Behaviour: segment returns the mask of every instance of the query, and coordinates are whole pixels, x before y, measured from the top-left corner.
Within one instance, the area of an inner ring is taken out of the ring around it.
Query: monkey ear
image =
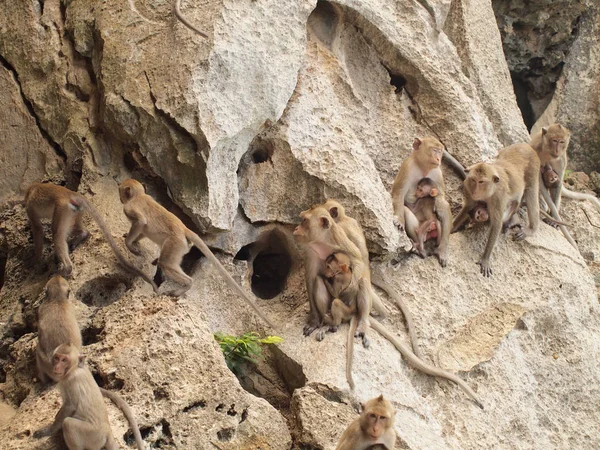
[[[146,183],[140,183],[142,186],[144,190],[144,193],[147,193],[147,188],[145,184]]]
[[[472,169],[475,166],[473,165],[471,166],[470,166],[466,168],[465,168],[464,172],[468,174]]]
[[[500,179],[497,175],[493,175],[492,179],[494,183],[498,183],[500,180]]]
[[[347,264],[340,264],[339,266],[342,271],[342,272],[347,273],[349,272],[349,268]]]
[[[548,132],[548,128],[546,127],[542,127],[542,135],[544,135]]]
[[[422,142],[419,138],[415,138],[413,142],[413,150],[418,150]]]
[[[430,192],[430,196],[432,197],[436,197],[438,194],[438,190],[436,188],[432,188]]]
[[[124,192],[125,196],[127,199],[131,199],[132,197],[131,188],[132,187],[128,186],[126,188],[125,186]]]
[[[381,402],[384,400],[383,394],[380,394],[379,398],[378,396],[377,399],[380,403]]]
[[[332,207],[329,211],[330,214],[333,219],[335,219],[337,218],[339,213],[338,212],[338,208],[336,207]]]
[[[328,217],[323,216],[321,217],[320,218],[320,222],[323,229],[327,229],[331,227],[330,221]]]
[[[78,366],[82,368],[85,362],[86,356],[84,355],[79,355],[78,362]]]

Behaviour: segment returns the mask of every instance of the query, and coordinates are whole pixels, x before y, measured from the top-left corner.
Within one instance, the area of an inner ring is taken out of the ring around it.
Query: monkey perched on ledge
[[[141,277],[152,286],[156,293],[158,288],[152,279],[139,269],[128,262],[119,249],[106,224],[96,209],[88,201],[85,197],[64,187],[48,183],[33,183],[27,190],[25,198],[25,206],[31,227],[34,243],[36,260],[41,260],[43,254],[44,236],[41,219],[52,219],[53,244],[56,256],[59,260],[58,271],[63,277],[68,277],[72,271],[72,264],[69,254],[68,238],[73,235],[70,247],[74,248],[89,237],[89,232],[84,229],[82,223],[83,213],[87,210],[99,227],[122,266],[133,274]]]

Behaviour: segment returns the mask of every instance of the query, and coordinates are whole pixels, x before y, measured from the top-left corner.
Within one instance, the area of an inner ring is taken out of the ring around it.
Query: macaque
[[[135,255],[141,255],[138,243],[142,238],[147,237],[162,248],[157,263],[166,277],[183,286],[172,294],[178,296],[189,290],[192,284],[192,279],[180,267],[184,255],[190,251],[190,243],[197,247],[218,269],[229,286],[237,292],[256,312],[270,327],[276,328],[255,303],[235,281],[199,236],[185,226],[179,218],[167,210],[146,193],[144,185],[135,180],[129,179],[122,182],[119,187],[119,193],[125,214],[132,224],[125,241],[127,248]]]
[[[379,397],[369,400],[362,405],[362,410],[359,418],[353,421],[343,433],[335,450],[366,450],[379,445],[390,450],[394,450],[396,439],[396,435],[393,427],[395,414],[395,410],[391,403],[381,395]]]
[[[414,248],[418,254],[424,258],[427,256],[424,246],[426,241],[430,238],[435,238],[438,246],[441,238],[441,225],[436,214],[435,206],[436,204],[436,197],[441,193],[434,181],[429,178],[423,178],[417,184],[415,194],[417,199],[414,205],[409,206],[413,212],[419,224],[416,230],[417,241],[413,242]]]
[[[367,347],[366,334],[369,327],[374,329],[394,345],[412,366],[426,374],[445,378],[458,384],[479,406],[483,408],[476,395],[468,385],[458,376],[426,363],[411,351],[408,346],[400,341],[379,322],[375,320],[369,322],[370,303],[368,293],[365,287],[365,270],[362,257],[359,250],[348,238],[340,226],[335,223],[326,209],[320,206],[315,206],[310,209],[301,213],[302,222],[294,231],[295,238],[305,245],[305,264],[307,288],[311,310],[309,325],[316,321],[315,329],[323,325],[323,321],[330,308],[331,298],[321,274],[323,270],[323,263],[331,253],[342,251],[349,257],[348,265],[352,273],[351,286],[356,286],[356,297],[357,313],[352,316],[347,345],[347,376],[350,387],[354,388],[350,372],[352,360],[353,336],[363,336],[363,346]],[[356,323],[361,323],[361,319],[365,327],[364,334],[360,334],[358,327],[354,328]]]
[[[58,263],[58,273],[64,277],[68,277],[72,272],[72,264],[69,254],[68,238],[72,236],[71,245],[73,249],[89,237],[89,233],[83,227],[82,221],[84,211],[88,211],[102,232],[116,256],[122,266],[133,274],[141,277],[152,286],[154,291],[157,292],[157,286],[150,277],[127,261],[119,249],[106,224],[96,209],[88,201],[85,197],[64,187],[48,183],[33,183],[27,190],[25,198],[25,207],[29,220],[33,237],[35,250],[35,256],[38,261],[43,257],[44,234],[41,219],[52,219],[53,244]]]
[[[62,344],[54,350],[52,360],[53,372],[57,380],[63,403],[52,424],[36,432],[35,437],[41,437],[53,435],[62,429],[65,442],[69,450],[99,450],[103,448],[110,450],[117,450],[119,447],[114,438],[110,427],[107,409],[102,399],[103,395],[109,397],[123,411],[129,422],[135,438],[138,450],[144,450],[144,445],[136,421],[126,403],[116,394],[99,388],[89,370],[85,365],[85,357],[81,355],[78,348],[70,344]]]
[[[38,311],[38,342],[36,350],[36,359],[39,379],[44,384],[52,381],[57,382],[58,378],[53,369],[53,354],[55,349],[62,344],[70,343],[79,350],[82,346],[82,338],[73,306],[69,300],[70,288],[66,280],[61,275],[56,275],[47,282],[45,289],[45,298]]]
[[[510,222],[522,201],[526,202],[529,221],[528,227],[520,229],[515,236],[518,241],[535,233],[539,225],[539,197],[540,163],[539,157],[533,148],[527,144],[515,144],[501,150],[495,162],[491,163],[478,163],[467,169],[468,174],[464,184],[464,190],[465,198],[462,209],[454,221],[453,226],[453,231],[458,230],[469,218],[469,212],[476,206],[477,202],[485,202],[487,205],[490,223],[490,230],[487,244],[484,252],[478,263],[484,276],[489,277],[492,273],[490,258],[492,251],[505,222]]]
[[[542,178],[543,182],[547,189],[553,189],[558,188],[558,186],[561,182],[560,178],[557,173],[550,164],[542,165],[541,170]]]
[[[444,196],[445,186],[442,172],[440,166],[444,152],[444,145],[432,136],[421,139],[415,139],[413,143],[413,152],[403,162],[393,184],[392,193],[395,222],[401,231],[405,229],[407,234],[414,242],[418,242],[417,230],[419,226],[419,222],[410,206],[414,204],[417,199],[415,195],[417,183],[423,178],[431,178],[437,185],[439,193],[435,199],[435,211],[442,229],[437,231],[440,236],[434,252],[443,268],[447,263],[447,250],[451,227],[452,216],[450,207]]]
[[[473,222],[478,223],[487,222],[489,219],[489,213],[485,202],[476,202],[475,206],[469,212],[470,217]]]
[[[173,9],[176,16],[184,25],[204,38],[208,38],[208,35],[194,26],[185,18],[181,12],[180,8],[181,0],[175,0]]]
[[[371,283],[371,276],[369,255],[363,230],[357,220],[346,215],[345,208],[337,201],[333,199],[329,199],[321,206],[328,210],[331,216],[337,224],[341,227],[348,237],[358,248],[362,256],[366,271],[365,276],[368,281],[367,285],[370,292],[372,302],[372,306],[384,319],[387,315],[387,311],[383,303],[377,294],[372,288]]]
[[[320,206],[314,206],[310,209],[299,214],[303,221],[296,227],[293,234],[300,243],[305,245],[305,272],[310,309],[310,314],[308,322],[304,329],[304,333],[307,337],[315,330],[323,325],[323,320],[330,308],[331,298],[323,279],[319,274],[322,269],[324,260],[334,251],[343,250],[349,257],[351,262],[353,283],[357,286],[357,322],[356,336],[362,337],[364,347],[369,345],[367,334],[369,323],[369,315],[372,306],[368,280],[366,276],[366,266],[359,248],[350,240],[340,225],[336,224],[328,210]]]

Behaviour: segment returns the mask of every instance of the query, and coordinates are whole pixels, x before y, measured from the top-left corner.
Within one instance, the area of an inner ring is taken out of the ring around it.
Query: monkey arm
[[[408,170],[410,155],[409,158],[404,161],[400,168],[400,170],[394,182],[392,189],[392,195],[393,207],[396,224],[402,231],[405,225],[404,208],[405,202],[405,198],[409,188],[409,185],[406,181],[408,174]]]
[[[450,206],[449,204],[442,195],[435,198],[435,212],[441,224],[441,229],[437,232],[442,234],[435,252],[442,267],[445,267],[447,263],[447,251],[452,224],[452,216]]]
[[[453,221],[452,226],[451,233],[454,233],[460,230],[460,229],[469,219],[469,214],[470,210],[474,207],[474,203],[468,199],[466,199],[461,210],[457,216]]]
[[[148,221],[143,217],[136,217],[135,220],[132,220],[132,224],[126,238],[125,243],[127,247],[133,254],[140,255],[141,253],[139,249],[135,245],[140,239],[144,237],[143,232]]]
[[[47,436],[51,436],[55,434],[62,429],[63,421],[68,417],[72,416],[76,410],[74,406],[69,406],[64,402],[60,409],[56,415],[54,420],[52,424],[39,430],[34,433],[34,437],[38,438]]]

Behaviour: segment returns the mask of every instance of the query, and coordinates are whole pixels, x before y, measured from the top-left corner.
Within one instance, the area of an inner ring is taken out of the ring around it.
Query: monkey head
[[[438,139],[431,137],[426,137],[422,139],[415,138],[413,145],[413,151],[416,157],[417,164],[423,169],[427,171],[436,168],[440,166],[443,154],[444,148],[443,144]]]
[[[568,129],[559,124],[554,124],[550,126],[542,128],[543,150],[549,152],[553,158],[557,158],[561,156],[565,153],[569,143],[570,137],[570,133]]]
[[[541,167],[541,171],[544,184],[547,188],[556,188],[560,181],[558,174],[549,164],[546,164]]]
[[[47,299],[66,298],[70,293],[70,287],[67,281],[60,275],[55,275],[46,283],[45,290],[45,296]]]
[[[436,197],[439,192],[436,183],[432,179],[428,178],[422,178],[417,184],[415,194],[416,198],[423,198],[428,196],[432,197]]]
[[[379,439],[383,434],[386,431],[393,426],[395,411],[390,402],[381,395],[378,397],[370,400],[363,404],[360,419],[360,425],[363,431],[374,440]]]
[[[126,203],[136,196],[147,193],[143,184],[133,179],[128,179],[119,184],[119,195],[121,203],[124,204]]]
[[[464,187],[474,201],[485,201],[491,197],[494,193],[497,185],[500,181],[500,178],[492,165],[485,163],[479,163],[465,169],[467,176],[464,182]]]
[[[333,219],[327,210],[321,206],[318,206],[302,212],[300,213],[301,223],[294,230],[293,234],[300,242],[309,242],[314,241],[327,242],[328,240],[327,235],[333,223]]]
[[[85,360],[85,356],[79,354],[79,350],[74,345],[70,344],[62,344],[54,350],[52,360],[53,372],[56,377],[60,380],[66,379],[77,366],[82,366]]]
[[[346,253],[340,252],[335,252],[328,256],[325,262],[325,268],[323,272],[323,276],[330,279],[335,277],[341,274],[347,274],[351,272],[350,263],[350,259]]]
[[[485,222],[489,220],[489,212],[485,203],[478,203],[470,212],[472,220],[477,223]]]

